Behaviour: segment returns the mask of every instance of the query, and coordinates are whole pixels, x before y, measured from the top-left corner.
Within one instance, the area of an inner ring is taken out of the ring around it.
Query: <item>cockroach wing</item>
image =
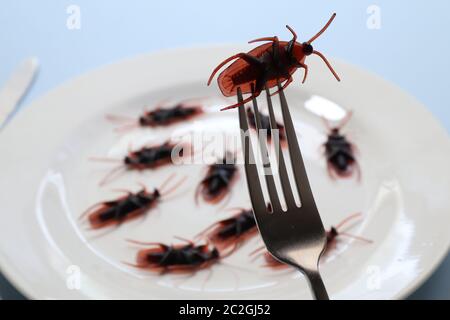
[[[258,70],[251,66],[243,58],[239,58],[229,66],[222,72],[220,74],[217,81],[222,94],[227,97],[234,96],[237,94],[237,88],[240,87],[243,94],[250,93],[252,84],[255,85],[256,80],[260,75]],[[259,58],[272,47],[272,42],[267,43],[257,47],[248,52],[249,55]],[[271,88],[277,85],[277,79],[269,79],[266,84]],[[279,44],[280,48],[284,48],[288,43],[285,41],[280,41]],[[295,72],[296,68],[292,68],[288,71],[291,75]],[[282,83],[288,79],[284,77],[280,77],[279,79]]]

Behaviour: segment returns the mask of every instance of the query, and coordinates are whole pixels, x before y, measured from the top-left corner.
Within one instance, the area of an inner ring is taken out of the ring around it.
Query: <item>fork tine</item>
[[[295,201],[292,190],[289,180],[280,142],[276,144],[278,158],[279,172],[281,184],[283,192],[287,207],[292,207],[296,206]],[[265,91],[266,89],[266,94],[269,113],[270,122],[271,126],[271,130],[278,129],[276,120],[274,114],[273,108],[270,91],[266,85]]]
[[[278,80],[278,85],[281,107],[285,130],[288,143],[288,147],[295,179],[302,207],[307,206],[311,206],[315,207],[315,203],[307,175],[302,155],[299,146],[295,130],[284,93],[280,83]]]
[[[274,178],[271,167],[267,146],[267,140],[266,136],[260,137],[261,123],[261,118],[256,98],[253,98],[253,104],[254,114],[257,132],[261,155],[265,172],[265,178],[270,200],[273,212],[281,212],[282,210],[281,204],[279,200],[278,194],[275,185]]]
[[[252,148],[249,133],[249,129],[247,117],[245,110],[245,106],[242,104],[238,107],[242,144],[244,148],[243,152],[244,156],[244,164],[249,192],[252,205],[256,220],[261,220],[270,216],[267,210],[261,187],[261,186]],[[243,99],[241,91],[239,87],[237,93],[238,99],[238,103],[242,103]]]

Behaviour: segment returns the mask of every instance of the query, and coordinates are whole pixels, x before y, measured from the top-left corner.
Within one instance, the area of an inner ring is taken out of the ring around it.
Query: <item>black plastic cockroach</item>
[[[139,127],[152,127],[167,126],[184,121],[188,120],[202,114],[203,113],[203,109],[200,103],[196,100],[191,99],[183,101],[171,106],[164,106],[164,103],[158,104],[153,110],[149,111],[146,110],[137,120],[130,117],[109,114],[105,117],[110,121],[121,122],[126,122],[123,126],[116,129],[116,131],[124,131]]]
[[[270,117],[261,113],[260,114],[261,128],[262,130],[266,130],[268,140],[270,141],[272,137],[271,136],[271,132]],[[257,129],[255,115],[251,108],[247,108],[247,115],[249,123],[249,124],[252,128],[256,130]],[[286,139],[284,127],[281,123],[277,123],[278,132],[279,136],[279,141],[285,141]]]
[[[256,226],[256,222],[253,215],[253,211],[250,209],[239,209],[232,217],[219,221],[213,224],[199,234],[200,237],[205,237],[211,241],[215,246],[221,250],[231,247],[235,249],[248,238],[256,234],[257,230]]]
[[[331,178],[341,177],[344,178],[352,176],[355,170],[357,171],[357,177],[360,181],[361,174],[359,165],[356,160],[355,154],[356,148],[352,143],[348,141],[345,135],[341,134],[340,130],[351,119],[352,112],[349,112],[345,118],[336,126],[332,127],[328,121],[323,118],[328,131],[327,141],[324,144],[324,151],[327,162],[327,169]]]
[[[362,213],[356,213],[349,216],[343,220],[335,226],[333,226],[328,230],[326,232],[327,241],[327,245],[325,253],[333,249],[336,244],[337,238],[340,236],[344,236],[355,239],[362,242],[368,243],[372,243],[372,240],[361,237],[347,233],[348,232],[341,231],[342,227],[343,227],[353,220],[361,217]],[[268,251],[264,252],[264,257],[266,261],[266,266],[270,267],[279,268],[286,267],[287,265],[276,260]],[[251,253],[252,256],[260,251],[266,247],[261,247]]]
[[[143,242],[132,240],[127,240],[130,242],[135,244],[149,246],[149,247],[138,251],[136,259],[136,264],[128,264],[135,267],[161,273],[161,274],[169,272],[191,272],[206,268],[217,262],[223,257],[217,248],[209,243],[197,245],[190,241],[186,244],[174,245],[168,245],[163,243],[151,242]]]
[[[233,161],[229,161],[231,157],[228,151],[225,156],[218,163],[210,165],[205,178],[200,183],[197,188],[195,198],[198,204],[198,197],[201,195],[204,200],[211,203],[219,203],[229,192],[232,184],[235,180],[237,178],[238,170],[235,163],[237,158],[234,155]]]
[[[163,196],[166,196],[177,188],[184,180],[183,178],[173,186],[166,190],[165,189],[169,181],[173,179],[174,175],[172,175],[162,184],[160,188],[156,188],[152,191],[148,191],[143,185],[142,189],[135,193],[125,190],[124,189],[125,195],[116,199],[98,203],[90,207],[81,215],[80,219],[87,217],[89,224],[92,229],[99,229],[105,227],[114,225],[118,226],[124,222],[143,215],[153,208],[159,203]]]
[[[99,184],[103,185],[112,180],[114,176],[124,170],[135,170],[140,171],[148,169],[155,169],[164,165],[172,164],[172,156],[182,157],[187,149],[189,149],[187,145],[176,144],[168,141],[162,144],[142,147],[142,148],[135,151],[130,150],[123,160],[104,158],[92,158],[90,160],[112,162],[122,162],[121,165],[111,170]]]

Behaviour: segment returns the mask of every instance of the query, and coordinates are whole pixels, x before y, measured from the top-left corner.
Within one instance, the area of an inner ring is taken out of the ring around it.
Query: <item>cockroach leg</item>
[[[235,108],[242,105],[242,106],[251,101],[257,97],[259,96],[260,92],[256,93],[258,94],[253,94],[250,96],[246,98],[241,102],[236,103],[229,106],[225,107],[219,110],[222,111],[223,111]]]
[[[97,157],[89,157],[89,161],[102,162],[104,162],[119,163],[123,161],[120,159],[107,158]]]
[[[327,119],[323,116],[320,117],[326,128],[329,133],[332,129],[333,129],[328,119]]]
[[[362,213],[361,212],[357,212],[347,217],[334,227],[337,229],[340,229],[354,219],[362,217]]]
[[[102,201],[97,203],[87,208],[78,218],[79,221],[83,220],[92,210],[98,207],[103,205]]]
[[[114,131],[120,134],[124,134],[130,131],[139,127],[139,124],[135,123],[130,123],[114,129]]]
[[[363,215],[359,212],[358,212],[347,217],[334,227],[331,228],[327,233],[327,235],[328,245],[333,244],[335,243],[335,239],[338,235],[342,235],[361,241],[368,243],[372,243],[372,240],[367,239],[362,237],[350,234],[346,232],[343,232],[339,229],[341,229],[350,222],[357,218],[359,218]]]
[[[202,290],[204,290],[207,282],[211,279],[213,271],[210,269],[207,270],[207,275],[203,281],[201,287]]]
[[[119,166],[114,168],[110,170],[110,171],[99,183],[99,185],[100,187],[105,185],[115,178],[116,178],[122,174],[128,169],[122,165]]]
[[[286,28],[292,33],[293,37],[291,41],[293,42],[291,43],[295,43],[297,39],[297,35],[295,31],[288,25],[286,25]]]
[[[257,42],[267,42],[265,41],[274,42],[278,42],[279,40],[277,36],[272,36],[274,37],[266,37],[258,38],[247,42],[250,44]]]
[[[353,165],[355,166],[357,173],[357,181],[360,182],[361,182],[362,173],[361,170],[360,166],[358,162],[355,162]]]
[[[251,261],[253,261],[257,259],[257,258],[263,254],[264,254],[263,250],[267,247],[264,246],[261,246],[249,253],[250,258],[251,256]]]
[[[118,115],[110,114],[106,114],[105,118],[110,121],[117,122],[133,122],[136,120],[133,118],[128,116]]]
[[[284,90],[293,80],[292,76],[289,75],[289,77],[285,82],[282,87],[281,90]],[[278,88],[276,91],[271,94],[271,96],[274,96],[280,92],[280,91]]]
[[[169,194],[173,192],[184,183],[187,179],[186,175],[185,177],[181,178],[178,182],[167,190],[163,190],[163,187],[160,187],[160,191],[161,195],[167,196]]]
[[[351,144],[352,152],[358,155],[362,154],[361,153],[359,147],[353,143]]]
[[[191,272],[186,274],[180,274],[180,277],[181,279],[177,281],[174,281],[174,285],[175,287],[179,287],[184,283],[190,279],[197,275],[198,270],[191,270]]]
[[[346,115],[341,121],[338,125],[337,127],[339,130],[343,128],[349,121],[352,117],[353,115],[353,110],[349,110],[351,111],[348,111]]]
[[[194,246],[194,242],[191,240],[187,239],[183,237],[178,236],[174,236],[174,238],[182,241],[193,246]]]
[[[367,243],[372,243],[373,241],[369,239],[364,238],[359,236],[353,235],[339,230],[341,229],[347,224],[351,221],[357,218],[361,218],[362,217],[362,213],[358,212],[358,213],[353,214],[346,218],[342,221],[335,227],[338,231],[340,235],[344,235]]]
[[[301,66],[305,69],[304,74],[303,81],[302,79],[302,83],[303,85],[306,81],[308,75],[308,71],[309,71],[308,65],[304,64],[301,64]],[[291,78],[292,80],[292,77]]]
[[[214,223],[193,237],[197,240],[200,239],[206,234],[210,231],[216,227],[220,225],[221,222],[219,220],[218,222]]]
[[[327,171],[329,176],[332,180],[336,180],[337,179],[336,174],[331,165],[328,161],[327,164]]]
[[[132,192],[126,189],[114,189],[111,191],[120,193],[124,193],[128,196],[129,196],[133,193]]]
[[[108,114],[105,116],[107,120],[114,122],[122,123],[123,125],[119,127],[113,130],[119,133],[124,133],[139,126],[135,119],[131,117],[127,116]]]
[[[365,242],[371,244],[369,243],[373,243],[373,240],[372,240],[362,237],[347,233],[348,232],[339,232],[339,234],[347,237],[352,238],[359,241]]]
[[[340,78],[327,59],[321,52],[314,50],[313,53],[314,54],[319,56],[325,63],[336,79],[336,80],[340,82],[341,80]]]
[[[200,205],[199,204],[199,198],[201,190],[201,186],[202,187],[200,183],[196,188],[195,195],[194,197],[196,206]]]
[[[135,268],[143,268],[139,265],[134,263],[132,263],[125,261],[121,261],[121,263],[123,263],[125,265]]]
[[[158,242],[148,242],[131,239],[125,239],[125,241],[134,244],[146,246],[145,245],[153,246],[151,245],[158,246],[162,249],[165,249],[169,247],[166,244]]]

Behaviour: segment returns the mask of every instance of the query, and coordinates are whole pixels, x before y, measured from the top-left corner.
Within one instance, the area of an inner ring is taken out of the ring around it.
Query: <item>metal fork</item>
[[[280,83],[278,81],[278,88],[284,125],[293,172],[301,204],[297,206],[289,179],[280,143],[276,146],[278,155],[279,175],[287,210],[283,210],[276,188],[267,150],[267,139],[262,139],[258,133],[260,150],[264,165],[266,184],[270,202],[269,208],[264,198],[249,134],[249,127],[244,105],[240,105],[238,109],[242,143],[244,153],[246,177],[254,214],[260,234],[268,250],[275,258],[300,270],[308,279],[314,298],[320,300],[328,300],[328,295],[319,272],[319,261],[326,245],[326,233],[314,200],[307,175],[286,99]],[[266,86],[266,93],[272,134],[278,129],[274,114],[270,92]],[[253,98],[253,104],[257,133],[261,128],[261,121],[256,98]],[[242,92],[238,88],[238,103],[243,101]]]

